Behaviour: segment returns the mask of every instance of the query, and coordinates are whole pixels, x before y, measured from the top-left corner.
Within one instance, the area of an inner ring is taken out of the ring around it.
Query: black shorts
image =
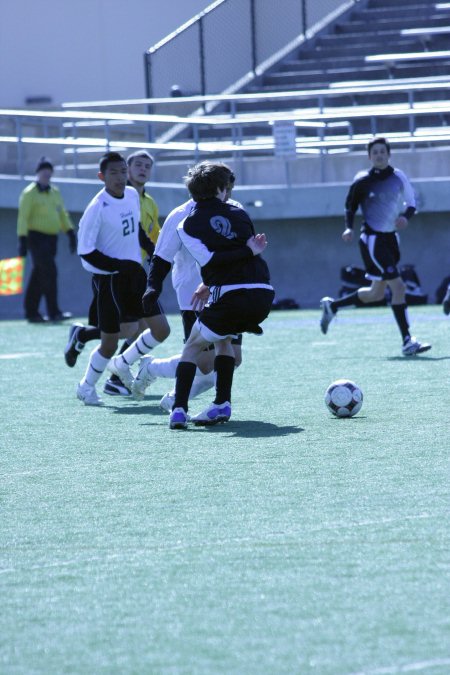
[[[98,326],[103,333],[119,333],[121,323],[138,321],[140,318],[158,315],[162,313],[160,305],[154,307],[149,314],[144,313],[142,306],[142,297],[146,288],[146,274],[142,267],[140,270],[131,274],[123,273],[108,275],[94,274],[92,282],[94,297],[89,312],[89,324]]]
[[[252,289],[243,289],[226,292],[215,302],[205,307],[199,315],[199,321],[207,330],[218,338],[247,332],[261,334],[262,330],[259,325],[270,313],[274,297],[274,290],[254,288]]]
[[[363,231],[360,237],[359,244],[362,257],[366,270],[366,278],[370,280],[391,280],[400,276],[398,268],[398,264],[400,259],[399,240],[399,235],[395,232],[376,232],[372,231],[368,232]]]
[[[192,310],[181,310],[181,314],[182,318],[184,333],[184,342],[186,342],[191,332],[192,328],[198,317],[200,313]],[[242,334],[238,334],[235,338],[232,339],[232,344],[238,345],[242,345]],[[212,344],[204,350],[214,349],[214,345]]]

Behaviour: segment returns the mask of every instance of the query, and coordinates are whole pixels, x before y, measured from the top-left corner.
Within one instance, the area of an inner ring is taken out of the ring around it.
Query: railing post
[[[303,34],[306,38],[307,24],[307,11],[306,4],[307,0],[301,0],[301,10],[302,18],[303,30]]]
[[[153,97],[152,86],[152,74],[151,67],[152,69],[151,54],[145,51],[144,56],[145,87],[146,96],[147,100]],[[153,142],[154,139],[153,126],[150,122],[147,125],[147,138],[148,142]],[[152,114],[153,110],[151,104],[146,104],[146,110],[147,114]]]
[[[255,0],[250,0],[250,9],[251,31],[251,61],[253,74],[256,75],[257,59],[257,39],[256,30],[257,32],[256,23],[256,15]]]
[[[17,156],[18,172],[21,178],[24,179],[24,169],[23,156],[22,133],[22,127],[20,118],[16,117],[15,119],[16,133],[18,139],[17,148]]]
[[[201,95],[204,96],[206,95],[206,82],[205,59],[204,32],[203,19],[203,15],[199,20],[199,46],[200,68],[200,75]],[[206,113],[206,105],[203,101],[202,106],[205,113]]]

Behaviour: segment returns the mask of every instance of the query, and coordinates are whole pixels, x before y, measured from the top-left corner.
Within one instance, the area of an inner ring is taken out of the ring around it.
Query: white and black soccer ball
[[[360,411],[363,401],[363,394],[360,388],[352,381],[344,379],[340,379],[333,382],[329,385],[325,393],[325,403],[331,413],[338,417],[352,417]]]

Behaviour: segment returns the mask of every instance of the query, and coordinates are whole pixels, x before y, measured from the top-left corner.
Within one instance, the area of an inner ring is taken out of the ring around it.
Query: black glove
[[[18,241],[18,253],[19,257],[26,257],[27,255],[27,236],[19,236]]]
[[[162,290],[157,290],[151,287],[147,287],[147,288],[142,298],[142,306],[145,313],[149,314],[153,308],[159,297]]]
[[[68,229],[67,234],[69,241],[69,250],[71,254],[75,253],[77,249],[77,241],[75,233],[73,230],[69,230]]]

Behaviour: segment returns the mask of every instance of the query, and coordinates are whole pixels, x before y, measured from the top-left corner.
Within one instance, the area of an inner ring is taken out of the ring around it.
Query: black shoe
[[[123,384],[118,377],[116,381],[111,378],[106,381],[103,389],[104,393],[113,396],[131,396],[131,391],[127,387],[123,385]]]
[[[29,323],[44,323],[48,321],[47,317],[43,317],[42,315],[38,314],[34,315],[25,317]]]
[[[449,315],[450,313],[450,285],[447,290],[446,294],[443,300],[443,311],[445,315]]]
[[[66,320],[73,318],[73,314],[70,312],[60,312],[51,316],[50,315],[49,320],[53,322],[58,322]]]
[[[71,326],[69,333],[69,337],[68,341],[64,350],[64,356],[66,364],[70,367],[74,367],[76,363],[78,357],[81,352],[84,348],[84,343],[78,341],[78,337],[80,329],[83,328],[83,324],[79,323],[76,323]]]

